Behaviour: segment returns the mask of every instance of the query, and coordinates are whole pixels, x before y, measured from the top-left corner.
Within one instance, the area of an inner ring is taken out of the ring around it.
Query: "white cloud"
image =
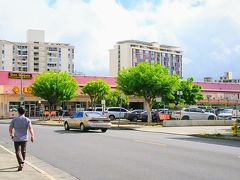
[[[193,60],[185,56],[184,55],[182,60],[183,62],[183,67],[184,65],[185,64],[190,64],[194,61]]]
[[[240,50],[235,41],[231,42],[225,42],[230,37],[239,39],[240,34],[231,35],[226,32],[222,33],[220,30],[226,28],[225,22],[231,23],[233,28],[236,28],[236,32],[239,32],[240,26],[240,15],[238,8],[240,5],[240,1],[236,0],[232,0],[231,3],[227,0],[164,0],[158,4],[153,4],[149,1],[139,1],[136,7],[129,10],[124,8],[113,0],[92,0],[87,3],[80,0],[57,0],[54,5],[48,6],[48,0],[0,0],[0,19],[1,23],[0,28],[0,39],[5,39],[13,41],[25,41],[25,31],[28,29],[45,29],[46,41],[66,42],[76,46],[75,56],[76,69],[87,74],[92,74],[96,73],[104,75],[108,75],[109,54],[108,50],[118,41],[129,39],[135,39],[149,41],[157,41],[163,44],[180,46],[185,53],[184,64],[190,64],[195,61],[199,61],[199,50],[207,54],[211,53],[210,57],[224,61],[234,51]],[[194,76],[200,76],[193,67],[192,69],[185,69],[187,75]],[[208,40],[212,38],[220,39],[223,42],[224,46],[220,44],[216,45],[213,41]],[[210,60],[201,58],[202,64]],[[211,24],[219,22],[216,28]]]
[[[240,54],[240,44],[236,45],[234,48],[234,52],[238,54],[239,56]]]
[[[230,61],[231,49],[227,47],[226,46],[224,42],[220,39],[212,39],[211,41],[215,47],[215,51],[211,52],[210,54],[210,58],[212,58],[212,59],[217,61],[217,62],[221,61],[226,62]]]

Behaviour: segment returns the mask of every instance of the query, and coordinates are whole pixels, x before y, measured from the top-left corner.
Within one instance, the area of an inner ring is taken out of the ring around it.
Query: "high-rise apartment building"
[[[53,43],[45,42],[44,31],[40,30],[27,30],[27,42],[12,42],[4,40],[0,40],[0,70],[19,71],[37,72],[54,70],[55,71],[64,71],[68,72],[72,74],[74,71],[74,47],[68,44],[62,43]]]
[[[140,41],[132,40],[125,40],[127,41],[123,41],[117,42],[113,49],[109,50],[110,54],[110,75],[113,76],[117,76],[118,72],[124,67],[125,68],[136,66],[138,63],[143,62],[147,62],[151,64],[154,64],[159,63],[163,66],[169,69],[169,74],[176,74],[182,77],[182,51],[177,47],[164,45],[160,45],[160,44],[156,42],[152,42],[152,43]]]

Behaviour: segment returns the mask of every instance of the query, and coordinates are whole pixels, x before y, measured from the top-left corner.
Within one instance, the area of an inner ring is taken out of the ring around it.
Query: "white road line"
[[[165,147],[168,145],[164,144],[163,144],[155,142],[148,141],[140,140],[135,140],[135,142],[147,144],[157,145],[158,146]]]
[[[27,161],[24,162],[27,164],[37,171],[45,176],[51,180],[57,180],[55,178],[51,176],[47,173],[41,169],[37,167],[31,163]],[[8,149],[1,145],[0,146],[1,147],[12,155],[16,156],[15,155],[15,153],[14,153]]]

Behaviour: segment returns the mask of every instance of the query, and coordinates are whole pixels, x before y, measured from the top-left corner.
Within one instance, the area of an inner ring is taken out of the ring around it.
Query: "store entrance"
[[[36,102],[25,102],[25,111],[26,109],[25,116],[28,117],[36,117],[36,113],[37,107],[36,106]]]

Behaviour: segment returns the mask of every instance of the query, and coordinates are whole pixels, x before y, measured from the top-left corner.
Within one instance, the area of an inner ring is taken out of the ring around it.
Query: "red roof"
[[[80,75],[76,76],[72,76],[76,79],[80,86],[84,86],[88,81],[92,80],[96,80],[100,79],[106,82],[110,87],[115,88],[116,86],[116,79],[113,77],[109,77],[87,76],[83,76]],[[0,85],[10,85],[19,86],[20,84],[20,79],[16,79],[10,78],[8,76],[9,72],[11,72],[13,71],[0,71]],[[38,73],[23,72],[23,74],[32,74],[33,79],[23,79],[22,82],[23,86],[29,86],[33,83],[34,79],[34,77],[36,77]],[[15,73],[21,73],[19,72],[14,72]]]
[[[224,83],[208,82],[195,82],[193,83],[201,86],[203,91],[217,91],[234,92],[239,92],[240,90],[240,84],[238,83]]]
[[[194,82],[194,84],[197,84],[201,86],[203,91],[216,91],[235,92],[239,92],[240,90],[240,83],[223,83],[199,82]],[[92,76],[76,75],[77,76],[73,76],[77,81],[80,86],[84,86],[88,81],[92,80],[96,80],[100,79],[106,82],[110,87],[115,88],[116,88],[117,84],[116,83],[116,79],[113,77],[96,76]],[[0,71],[0,85],[16,86],[20,86],[20,79],[18,79],[8,78],[8,73],[13,71]],[[29,86],[33,83],[34,77],[39,73],[35,73],[25,72],[22,74],[32,74],[33,78],[31,79],[23,79],[23,86]],[[13,72],[16,73],[21,73],[19,72]]]
[[[113,77],[108,77],[92,76],[73,76],[77,81],[80,85],[80,86],[84,86],[88,81],[93,80],[102,80],[106,82],[108,85],[109,83],[109,86],[113,88],[116,87],[116,79]]]

